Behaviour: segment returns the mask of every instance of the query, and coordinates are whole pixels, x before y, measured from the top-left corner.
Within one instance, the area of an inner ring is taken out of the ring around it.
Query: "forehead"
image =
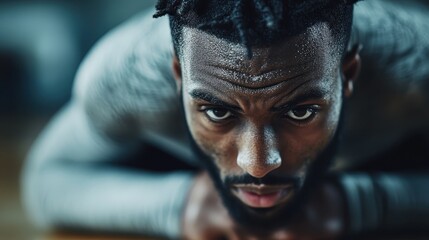
[[[196,72],[203,73],[207,75],[215,75],[216,78],[234,82],[235,84],[251,88],[257,88],[278,83],[280,81],[305,74],[316,75],[320,76],[324,75],[337,67],[340,59],[339,51],[335,51],[334,41],[331,32],[326,23],[319,23],[309,28],[304,32],[299,35],[288,38],[273,45],[268,47],[258,48],[252,48],[253,57],[248,60],[246,47],[242,45],[229,42],[194,28],[184,27],[180,58],[183,73]]]

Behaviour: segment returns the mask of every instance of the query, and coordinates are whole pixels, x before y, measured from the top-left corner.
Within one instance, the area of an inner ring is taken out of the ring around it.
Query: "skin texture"
[[[357,51],[347,54],[341,63],[341,54],[329,46],[335,46],[328,27],[322,23],[309,28],[306,32],[267,48],[253,48],[253,59],[246,59],[246,49],[242,46],[233,44],[195,29],[184,27],[182,51],[179,58],[174,60],[173,67],[179,88],[182,92],[186,119],[192,136],[203,153],[211,158],[222,183],[229,178],[250,176],[254,179],[262,181],[267,178],[283,179],[287,178],[305,181],[309,168],[331,141],[337,129],[344,97],[350,96],[360,65],[359,57]],[[201,186],[204,178],[197,178],[195,186],[191,191],[188,206],[214,206],[217,198],[212,192],[206,192],[205,197],[198,197],[202,190]],[[232,239],[259,239],[244,236],[243,232],[234,224],[217,228],[211,219],[204,228],[212,230],[207,234],[214,237],[212,229],[225,229],[217,232]],[[185,237],[192,239],[210,239],[202,229],[201,234],[194,233],[187,236],[187,216],[199,216],[203,211],[185,210]],[[300,190],[300,184],[294,184],[289,194],[275,203],[276,208],[286,205]],[[239,196],[238,190],[228,185],[226,187],[245,206],[249,207],[249,203]],[[289,186],[292,181],[281,181],[264,184],[264,187]],[[290,239],[283,229],[282,233],[272,233],[273,239]],[[222,223],[233,222],[219,206],[219,212],[224,214]],[[259,184],[244,183],[238,186],[249,186],[253,188]],[[206,222],[200,217],[198,221],[202,226]],[[264,203],[259,202],[259,207],[264,209]]]

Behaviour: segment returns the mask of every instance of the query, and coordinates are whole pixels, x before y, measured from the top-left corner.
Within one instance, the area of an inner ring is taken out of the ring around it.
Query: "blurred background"
[[[0,239],[38,239],[41,234],[29,221],[21,205],[19,183],[21,167],[29,148],[34,140],[52,115],[69,99],[74,76],[79,64],[94,43],[108,31],[133,15],[155,5],[155,0],[91,0],[87,1],[65,0],[13,0],[0,0]]]

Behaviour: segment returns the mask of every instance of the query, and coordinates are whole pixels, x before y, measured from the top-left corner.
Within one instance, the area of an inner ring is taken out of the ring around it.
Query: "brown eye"
[[[219,121],[224,120],[233,115],[232,114],[229,110],[228,110],[220,108],[213,108],[211,109],[206,109],[205,112],[208,117],[212,120],[215,121]]]
[[[286,114],[291,119],[300,121],[308,119],[315,113],[315,109],[307,107],[299,107],[301,108],[296,108],[288,111]]]

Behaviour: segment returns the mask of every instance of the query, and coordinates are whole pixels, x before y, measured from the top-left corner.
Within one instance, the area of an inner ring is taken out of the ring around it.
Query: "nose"
[[[243,134],[237,157],[237,165],[247,172],[249,174],[254,177],[258,178],[262,178],[270,172],[277,168],[281,166],[281,157],[276,145],[276,141],[275,136],[271,128],[264,128],[259,131],[252,127]]]

